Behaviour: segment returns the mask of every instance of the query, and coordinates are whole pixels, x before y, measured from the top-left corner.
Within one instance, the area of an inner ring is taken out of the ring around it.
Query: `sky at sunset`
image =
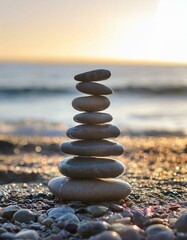
[[[0,60],[17,60],[38,61],[42,60],[51,61],[106,60],[113,61],[130,61],[135,60],[173,62],[180,62],[187,63],[187,0],[100,0],[7,0],[0,0]]]

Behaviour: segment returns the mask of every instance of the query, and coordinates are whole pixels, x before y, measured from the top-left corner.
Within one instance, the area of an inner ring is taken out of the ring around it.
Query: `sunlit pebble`
[[[177,171],[181,170],[180,169],[179,165],[178,167],[177,165],[175,169],[177,170],[175,171]]]
[[[14,154],[18,155],[20,152],[21,151],[17,148],[14,149]]]
[[[40,146],[36,146],[35,149],[35,151],[39,153],[40,151],[41,153],[41,147]]]
[[[145,208],[144,211],[144,215],[149,216],[151,216],[152,215],[154,211],[153,207],[150,206],[150,207]]]

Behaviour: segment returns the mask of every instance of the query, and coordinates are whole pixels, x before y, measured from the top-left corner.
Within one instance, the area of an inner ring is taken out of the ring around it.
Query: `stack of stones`
[[[108,95],[113,93],[112,89],[104,85],[94,82],[108,79],[111,74],[108,70],[100,69],[76,75],[74,79],[80,82],[75,86],[81,93],[89,94],[89,96],[78,97],[73,100],[72,104],[75,109],[82,112],[74,116],[74,121],[81,124],[67,130],[66,134],[70,138],[79,140],[62,143],[61,148],[62,153],[77,155],[64,159],[59,165],[59,170],[64,176],[55,178],[49,181],[49,188],[54,195],[58,197],[63,201],[69,201],[78,200],[86,202],[119,200],[128,196],[131,190],[130,185],[125,181],[115,178],[123,174],[124,170],[124,165],[115,159],[107,158],[112,155],[119,156],[125,151],[122,145],[112,141],[106,140],[106,138],[115,138],[120,135],[120,131],[118,127],[106,123],[111,121],[112,117],[109,113],[99,112],[109,107],[110,103],[109,99],[102,95]]]

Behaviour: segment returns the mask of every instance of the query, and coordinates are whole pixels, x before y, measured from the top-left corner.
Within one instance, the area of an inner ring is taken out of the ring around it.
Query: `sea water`
[[[187,130],[187,66],[140,65],[116,64],[56,64],[0,63],[0,133],[15,134],[42,135],[64,135],[67,127],[75,126],[77,123],[73,122],[73,116],[78,113],[71,105],[72,99],[83,95],[76,90],[75,86],[77,82],[73,78],[76,74],[100,68],[104,68],[110,70],[112,74],[110,79],[100,82],[114,89],[114,94],[108,96],[111,102],[111,106],[104,111],[112,114],[114,119],[112,123],[117,125],[121,128],[122,133],[131,134],[163,134],[167,133],[186,134]]]

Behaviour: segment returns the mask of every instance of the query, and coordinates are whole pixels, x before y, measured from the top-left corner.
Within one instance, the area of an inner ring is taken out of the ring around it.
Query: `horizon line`
[[[163,61],[155,60],[149,59],[151,60],[139,59],[121,59],[101,58],[69,58],[65,59],[59,58],[53,58],[48,58],[22,58],[18,59],[14,58],[6,59],[4,58],[0,59],[0,63],[19,63],[42,64],[115,64],[113,65],[118,64],[137,65],[177,65],[186,66],[187,62],[177,61]]]

